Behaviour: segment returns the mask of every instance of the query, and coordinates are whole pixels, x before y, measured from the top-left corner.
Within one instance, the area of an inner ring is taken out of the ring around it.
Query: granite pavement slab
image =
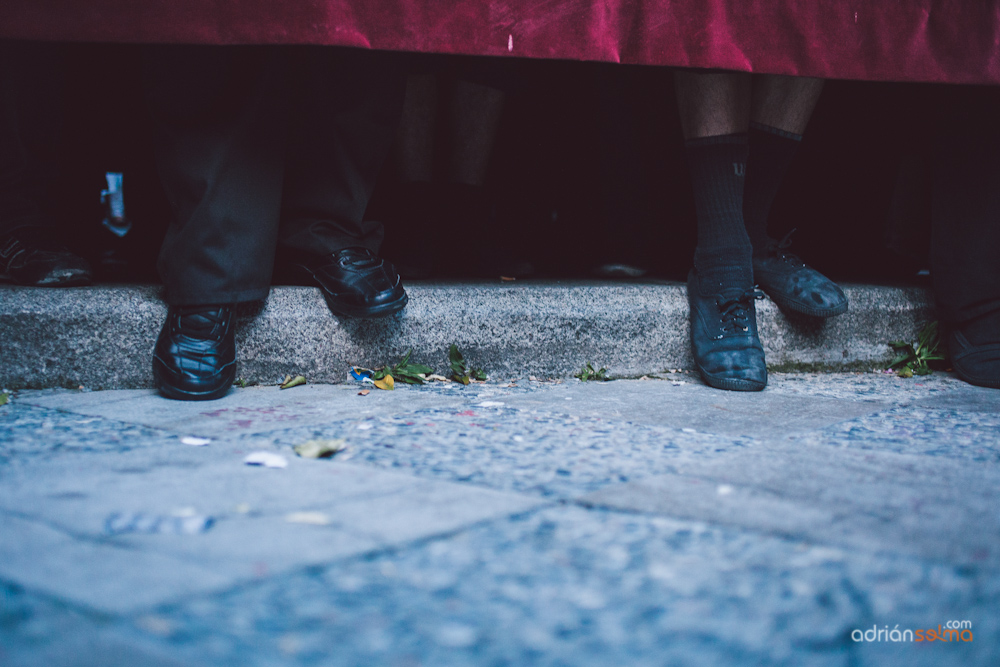
[[[64,664],[191,665],[753,665],[993,665],[1000,662],[1000,478],[1000,392],[973,389],[946,373],[908,380],[881,373],[772,373],[767,391],[747,397],[709,390],[689,373],[663,373],[652,379],[591,383],[520,380],[469,385],[436,384],[357,396],[357,385],[241,388],[215,404],[175,404],[144,392],[24,391],[0,409],[0,663],[22,666]],[[173,534],[108,530],[113,514],[214,518],[204,532]],[[954,621],[967,623],[974,642],[857,641],[858,631],[933,628]],[[299,459],[292,446],[314,438],[342,438],[347,446],[331,460]],[[242,460],[254,450],[285,457],[286,468],[248,467]],[[204,436],[205,446],[184,445],[185,436]]]

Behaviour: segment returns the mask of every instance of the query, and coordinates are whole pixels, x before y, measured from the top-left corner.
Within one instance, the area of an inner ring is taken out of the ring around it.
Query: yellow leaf
[[[387,374],[384,378],[374,381],[375,386],[380,389],[385,390],[394,390],[394,380],[392,376]]]
[[[342,439],[323,440],[319,439],[316,439],[307,441],[295,446],[293,449],[300,457],[307,458],[331,458],[336,454],[346,449],[346,442]]]
[[[280,385],[279,389],[285,389],[306,384],[307,382],[306,377],[299,375],[292,379],[291,376],[287,376],[284,382]]]

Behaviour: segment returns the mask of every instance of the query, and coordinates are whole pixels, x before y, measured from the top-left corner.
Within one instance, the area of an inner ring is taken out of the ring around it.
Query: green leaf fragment
[[[934,321],[925,325],[918,334],[916,344],[908,343],[904,341],[893,341],[888,344],[898,354],[890,364],[888,368],[896,370],[900,377],[911,377],[915,375],[928,375],[933,372],[928,362],[944,360],[944,355],[939,351],[940,343],[940,337],[938,329],[938,323]]]
[[[451,344],[449,350],[449,359],[451,370],[455,375],[464,376],[468,374],[468,368],[463,356],[455,344]]]
[[[6,405],[9,401],[9,396],[8,394],[4,392],[0,392],[0,406]]]
[[[603,367],[598,370],[595,370],[590,362],[587,362],[585,366],[583,366],[580,372],[573,376],[583,381],[606,381],[609,379],[606,376],[607,369]]]

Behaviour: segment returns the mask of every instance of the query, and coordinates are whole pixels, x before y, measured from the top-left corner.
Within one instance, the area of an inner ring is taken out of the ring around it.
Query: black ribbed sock
[[[743,202],[743,217],[747,234],[753,247],[753,255],[763,255],[772,239],[767,234],[769,210],[803,136],[758,123],[751,123],[749,133],[749,156]]]
[[[695,255],[695,265],[701,285],[717,287],[744,287],[752,283],[751,246],[743,221],[743,200],[744,176],[748,151],[747,133],[737,133],[689,140],[684,143],[694,192],[698,229],[698,243]]]

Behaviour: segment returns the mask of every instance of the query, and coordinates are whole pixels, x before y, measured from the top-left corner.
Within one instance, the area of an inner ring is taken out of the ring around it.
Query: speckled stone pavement
[[[1000,391],[973,388],[944,373],[909,380],[881,374],[773,374],[768,389],[758,395],[716,391],[681,372],[647,380],[596,382],[493,381],[464,387],[448,383],[358,395],[358,386],[249,387],[212,403],[171,403],[147,391],[22,391],[0,410],[0,665],[150,665],[1000,665]],[[347,447],[331,460],[298,458],[292,446],[314,439],[343,439]],[[277,453],[288,466],[271,468],[244,464],[250,452]]]

